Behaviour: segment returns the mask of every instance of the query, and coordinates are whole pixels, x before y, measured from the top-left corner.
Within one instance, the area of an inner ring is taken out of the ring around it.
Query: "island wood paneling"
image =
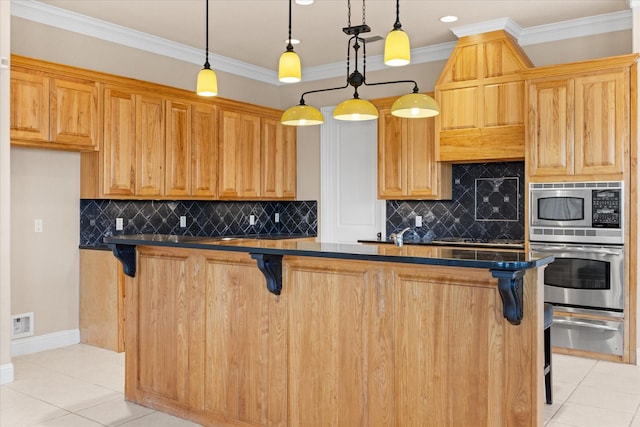
[[[264,277],[247,253],[154,247],[140,247],[136,279],[127,279],[127,312],[126,399],[210,426],[435,426],[452,425],[497,426],[542,426],[542,297],[539,270],[532,269],[525,276],[524,319],[517,327],[504,320],[496,281],[487,270],[377,262],[299,257],[283,258],[283,292],[278,298],[266,290]]]

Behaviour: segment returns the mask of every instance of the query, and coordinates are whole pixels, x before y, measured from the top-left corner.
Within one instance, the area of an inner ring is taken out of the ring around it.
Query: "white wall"
[[[9,92],[10,82],[9,70],[0,66],[0,384],[13,381],[13,369],[11,364],[10,343],[11,284],[10,279],[10,158],[9,115],[10,99]],[[0,58],[10,58],[10,1],[0,1]]]
[[[11,284],[11,313],[34,312],[34,336],[79,329],[79,209],[80,153],[23,148],[11,148]],[[43,232],[34,233],[34,222],[37,218],[43,220]]]

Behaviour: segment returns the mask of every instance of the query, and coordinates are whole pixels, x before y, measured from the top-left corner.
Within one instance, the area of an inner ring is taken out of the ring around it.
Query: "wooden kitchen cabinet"
[[[13,67],[11,73],[11,97],[10,132],[12,144],[22,146],[77,151],[94,151],[98,149],[98,141],[100,126],[99,89],[97,82],[73,77],[64,77],[53,74],[33,71],[27,68]]]
[[[165,135],[166,141],[165,158],[165,195],[175,197],[187,197],[191,195],[191,172],[192,160],[191,156],[192,120],[192,106],[188,103],[172,100],[166,100],[166,126]]]
[[[191,104],[179,100],[107,86],[104,95],[105,105],[104,109],[105,113],[103,146],[99,155],[84,156],[82,160],[83,178],[83,186],[89,187],[93,186],[91,176],[96,168],[95,163],[99,161],[102,191],[82,189],[82,197],[139,197],[143,198],[188,197],[191,193],[191,170],[192,164],[191,151],[192,129]],[[88,179],[84,185],[84,176]]]
[[[125,325],[124,306],[124,287],[125,277],[121,263],[117,260],[109,250],[103,250],[81,249],[80,254],[79,278],[80,292],[80,316],[79,320],[80,328],[80,342],[118,352],[124,351],[124,329]]]
[[[165,102],[163,98],[145,94],[136,96],[136,151],[135,155],[136,161],[135,175],[136,179],[135,194],[141,196],[160,196],[165,194],[165,153],[166,147],[165,140]]]
[[[294,199],[296,195],[296,167],[297,161],[296,140],[297,128],[292,126],[285,126],[280,123],[280,118],[262,118],[261,159],[261,198],[286,199]]]
[[[258,197],[260,191],[261,167],[261,120],[259,115],[232,110],[222,109],[220,115],[219,164],[219,193],[221,198],[241,199],[245,198],[254,199]]]
[[[206,104],[193,104],[192,111],[191,164],[191,195],[197,197],[217,198],[218,194],[218,151],[217,147],[218,139],[218,107]]]
[[[529,114],[527,130],[527,174],[531,179],[583,180],[606,179],[621,180],[625,171],[625,160],[628,156],[630,136],[630,65],[629,56],[610,59],[590,61],[583,63],[536,69],[535,76],[527,80],[527,94]],[[626,61],[627,66],[621,66]]]
[[[102,189],[101,196],[135,196],[136,190],[136,98],[133,93],[113,87],[107,87],[104,91],[104,127],[103,144],[99,155],[101,159],[100,170]],[[81,162],[81,171],[83,175],[89,172],[96,173],[98,168],[86,161],[89,160],[98,161],[98,153],[89,155],[83,155]],[[80,182],[86,186],[92,181],[88,176]]]
[[[12,55],[10,132],[12,145],[55,149],[81,151],[81,197],[113,199],[296,199],[296,130],[279,124],[280,110],[221,98],[205,100],[192,92],[118,76]]]
[[[451,179],[451,164],[435,161],[435,134],[433,118],[417,119],[406,119],[393,116],[390,111],[391,105],[395,98],[387,98],[374,101],[379,110],[378,129],[378,198],[383,199],[450,199],[452,186]]]

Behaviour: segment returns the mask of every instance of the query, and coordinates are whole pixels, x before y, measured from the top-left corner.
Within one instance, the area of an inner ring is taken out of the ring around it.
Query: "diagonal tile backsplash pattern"
[[[408,227],[416,231],[414,235],[423,240],[447,237],[524,239],[524,162],[501,162],[491,163],[455,164],[452,168],[452,201],[388,201],[386,206],[387,212],[386,229],[387,235]],[[423,226],[415,228],[415,218],[418,214],[423,217]]]
[[[265,202],[176,201],[158,201],[83,199],[80,203],[80,245],[84,247],[101,246],[104,236],[124,234],[170,234],[213,237],[222,236],[245,236],[259,234],[263,235],[314,236],[318,234],[317,201]],[[124,227],[122,231],[115,231],[116,218],[123,218]],[[188,227],[180,228],[180,216],[186,216]],[[256,222],[253,226],[249,224],[249,215],[255,215]],[[279,223],[275,222],[275,213],[279,214]]]

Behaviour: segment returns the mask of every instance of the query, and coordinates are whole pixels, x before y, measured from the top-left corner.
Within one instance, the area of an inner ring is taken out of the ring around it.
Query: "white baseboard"
[[[1,385],[13,382],[14,378],[14,368],[12,363],[7,363],[9,364],[0,365],[0,385]]]
[[[11,345],[11,351],[12,357],[35,353],[66,346],[80,343],[80,336],[79,329],[74,329],[72,330],[61,331],[43,335],[29,337],[20,339],[12,340]]]

